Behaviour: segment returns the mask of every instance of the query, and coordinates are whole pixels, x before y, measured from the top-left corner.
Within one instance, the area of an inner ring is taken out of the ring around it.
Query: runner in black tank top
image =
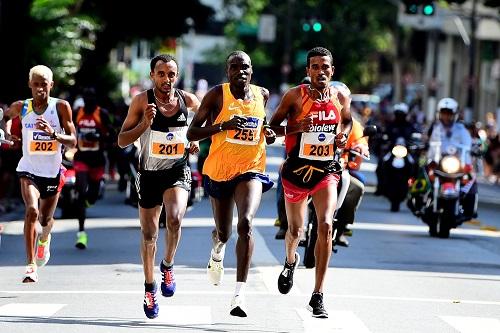
[[[149,319],[158,317],[159,307],[156,297],[157,287],[154,277],[154,263],[158,230],[158,221],[162,204],[166,207],[167,243],[164,257],[160,265],[162,275],[161,292],[163,296],[169,297],[174,295],[176,285],[173,269],[174,256],[180,239],[180,225],[186,210],[191,180],[190,171],[186,164],[188,153],[197,153],[199,149],[197,143],[189,143],[186,138],[187,124],[187,107],[194,111],[198,110],[199,102],[195,95],[175,89],[174,85],[178,77],[177,61],[170,55],[162,55],[152,58],[150,76],[155,87],[151,90],[142,92],[133,98],[118,138],[119,147],[125,147],[140,138],[140,169],[137,176],[136,185],[139,197],[139,215],[142,233],[141,250],[145,279],[145,292],[143,310]]]

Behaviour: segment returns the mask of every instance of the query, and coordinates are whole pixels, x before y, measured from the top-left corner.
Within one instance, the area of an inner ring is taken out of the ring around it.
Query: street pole
[[[473,114],[475,99],[475,90],[476,78],[475,74],[476,42],[476,33],[477,23],[476,18],[477,0],[473,0],[472,7],[472,12],[470,17],[471,33],[470,43],[469,50],[469,61],[468,86],[468,94],[466,108],[464,114],[464,122],[471,122],[473,118]]]
[[[285,28],[284,49],[282,65],[281,69],[282,79],[281,85],[280,89],[282,90],[288,83],[289,74],[291,70],[290,60],[291,48],[291,36],[292,32],[293,12],[293,4],[294,0],[287,0],[287,16],[285,19],[286,23]]]

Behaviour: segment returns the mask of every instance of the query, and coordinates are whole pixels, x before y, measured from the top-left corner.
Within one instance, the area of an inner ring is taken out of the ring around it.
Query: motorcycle
[[[384,155],[381,164],[382,168],[383,182],[382,186],[380,186],[383,190],[383,194],[387,197],[391,204],[390,209],[393,212],[398,212],[400,209],[400,204],[406,199],[408,191],[408,180],[415,174],[416,164],[413,154],[413,150],[408,148],[413,147],[402,137],[398,137],[392,148]],[[415,133],[411,136],[414,138],[421,133]]]
[[[470,152],[470,148],[459,144],[450,145],[443,152],[441,141],[436,141],[429,144],[433,152],[431,162],[422,166],[417,177],[409,181],[409,195],[407,201],[408,206],[412,212],[416,216],[429,226],[429,234],[434,237],[446,238],[450,237],[450,230],[459,226],[468,218],[464,211],[464,202],[470,190],[475,184],[475,180],[469,168],[465,163],[466,157]],[[477,194],[471,199],[475,201],[473,206],[477,208]]]
[[[310,196],[308,199],[308,206],[307,219],[304,232],[303,237],[299,242],[299,246],[305,247],[304,254],[303,263],[306,268],[315,268],[315,258],[314,251],[317,239],[317,231],[318,225],[314,205]],[[340,180],[338,189],[337,204],[337,208],[334,214],[332,229],[332,237],[335,241],[339,226],[335,217],[339,207],[341,207],[347,193],[350,183],[350,176],[349,169],[344,169],[339,171],[340,175]],[[357,150],[350,149],[348,152],[348,168],[350,162],[351,164],[357,155],[365,160],[369,160],[369,157],[362,155]],[[369,137],[375,134],[377,130],[376,126],[373,125],[365,127],[363,131],[363,137]],[[341,150],[337,150],[335,156],[335,160],[339,161]],[[332,244],[332,249],[333,253],[337,253],[336,245],[334,241]]]

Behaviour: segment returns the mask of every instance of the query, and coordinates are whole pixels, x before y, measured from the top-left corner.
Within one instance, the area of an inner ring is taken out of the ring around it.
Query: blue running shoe
[[[160,266],[162,277],[161,291],[163,296],[166,297],[170,297],[174,295],[176,288],[176,284],[174,275],[173,270],[173,266],[167,267],[162,260]]]
[[[145,291],[143,308],[144,310],[145,315],[150,319],[154,319],[154,318],[158,317],[159,309],[159,305],[156,298],[157,290],[156,284],[155,282],[154,287],[151,291]]]

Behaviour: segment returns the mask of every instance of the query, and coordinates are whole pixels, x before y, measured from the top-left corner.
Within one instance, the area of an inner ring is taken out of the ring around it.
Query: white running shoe
[[[244,295],[234,295],[231,302],[231,306],[230,315],[240,317],[247,317],[246,304]]]
[[[213,250],[212,250],[209,261],[207,267],[207,275],[210,282],[215,285],[219,285],[222,281],[224,275],[223,258],[223,257],[219,260],[215,260],[213,257]]]
[[[46,242],[42,242],[39,237],[37,242],[36,255],[36,263],[38,267],[42,267],[47,264],[50,258],[50,246],[51,236],[50,233]]]
[[[33,263],[26,266],[25,273],[23,277],[23,283],[29,283],[36,282],[38,281],[37,268],[36,264]]]

